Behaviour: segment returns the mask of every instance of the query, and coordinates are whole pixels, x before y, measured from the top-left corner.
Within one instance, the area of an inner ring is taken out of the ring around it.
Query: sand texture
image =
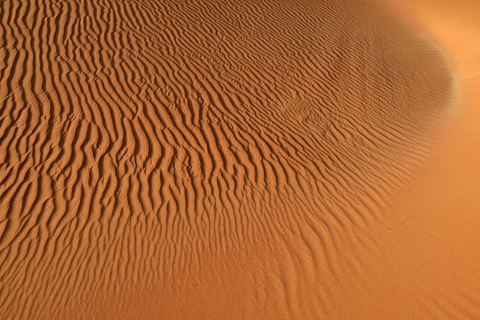
[[[480,126],[470,122],[469,133],[459,131],[463,119],[479,118],[478,70],[468,66],[477,56],[466,50],[453,54],[450,44],[412,1],[386,8],[370,0],[237,0],[5,0],[0,2],[0,319],[480,319],[480,275],[479,236],[463,237],[480,229],[479,184],[473,179],[457,190],[456,164],[466,159],[451,147],[468,135],[478,138],[461,145],[466,155],[477,145]],[[456,201],[442,196],[443,184],[458,191]],[[475,160],[468,160],[471,177],[480,177]],[[462,116],[460,110],[473,110],[474,116]],[[448,153],[459,157],[445,165]],[[469,248],[457,255],[460,246]],[[461,60],[469,52],[468,62]]]

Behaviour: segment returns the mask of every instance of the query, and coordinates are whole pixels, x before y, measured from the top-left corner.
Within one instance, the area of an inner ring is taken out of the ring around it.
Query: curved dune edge
[[[392,196],[409,181],[412,169],[425,159],[441,128],[440,122],[452,104],[452,75],[441,53],[431,44],[366,1],[297,2],[175,1],[31,1],[1,2],[0,135],[0,319],[165,318],[178,319],[229,318],[297,319],[338,318],[348,309],[364,313],[369,305],[349,293],[376,289],[367,258],[383,246],[375,232],[384,227],[384,209]]]
[[[380,253],[371,259],[370,272],[377,285],[362,301],[365,306],[365,319],[386,317],[390,319],[475,319],[480,317],[480,261],[477,256],[480,249],[480,237],[478,231],[480,227],[480,178],[478,146],[480,142],[480,59],[480,46],[478,42],[480,35],[480,5],[474,1],[391,1],[394,10],[429,36],[448,54],[460,83],[460,103],[451,114],[451,121],[431,156],[415,174],[413,181],[394,197],[391,208],[385,215],[391,219],[381,234],[379,243],[384,243]],[[343,313],[348,319],[359,311],[352,307]],[[380,305],[370,301],[383,301]]]

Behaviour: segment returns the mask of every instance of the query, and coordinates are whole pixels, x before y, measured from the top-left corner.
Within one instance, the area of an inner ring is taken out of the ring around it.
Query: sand
[[[390,1],[387,6],[373,0],[275,1],[182,0],[25,1],[9,0],[0,4],[0,319],[474,319],[480,317],[479,201],[480,179],[478,143],[480,139],[478,32],[478,5],[473,1],[456,2]]]

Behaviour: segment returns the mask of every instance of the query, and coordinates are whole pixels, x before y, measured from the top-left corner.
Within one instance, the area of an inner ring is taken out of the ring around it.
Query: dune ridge
[[[305,267],[306,275],[322,292],[321,276],[366,268],[355,263],[355,253],[346,259],[339,250],[343,243],[358,249],[377,245],[364,230],[377,221],[391,193],[408,179],[412,168],[426,156],[442,115],[451,103],[452,77],[441,51],[411,30],[391,20],[376,7],[366,1],[294,1],[37,1],[25,2],[14,0],[0,3],[1,44],[0,91],[0,261],[0,317],[5,319],[38,318],[59,318],[70,309],[77,318],[88,313],[92,299],[154,282],[169,290],[179,290],[201,267],[226,255],[245,257],[250,253],[261,256],[282,247]],[[321,311],[309,305],[311,317],[331,313],[326,301]],[[300,274],[288,271],[279,282],[297,282]],[[251,274],[260,280],[267,269]]]

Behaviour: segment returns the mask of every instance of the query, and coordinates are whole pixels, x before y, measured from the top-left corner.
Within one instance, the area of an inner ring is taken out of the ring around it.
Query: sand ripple
[[[60,319],[65,309],[88,312],[90,299],[105,292],[118,292],[138,284],[156,282],[173,289],[183,281],[182,275],[194,273],[211,259],[233,252],[243,255],[260,242],[266,249],[284,245],[322,293],[321,275],[345,273],[338,244],[343,242],[365,247],[376,245],[364,229],[376,221],[390,194],[408,178],[411,167],[425,156],[438,117],[444,112],[450,91],[450,76],[437,49],[416,34],[378,14],[375,8],[360,1],[204,1],[10,0],[0,4],[0,319]],[[280,283],[295,282],[301,268],[279,276]],[[312,307],[311,316],[330,312],[326,306]],[[347,264],[358,270],[353,253]],[[297,317],[294,305],[286,312]]]

